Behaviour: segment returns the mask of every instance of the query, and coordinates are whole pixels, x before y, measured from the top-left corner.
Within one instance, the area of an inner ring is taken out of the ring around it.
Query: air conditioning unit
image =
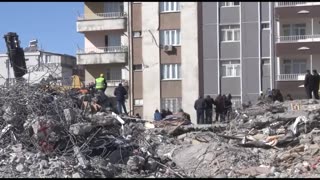
[[[164,45],[164,51],[169,52],[167,51],[172,51],[172,45]]]

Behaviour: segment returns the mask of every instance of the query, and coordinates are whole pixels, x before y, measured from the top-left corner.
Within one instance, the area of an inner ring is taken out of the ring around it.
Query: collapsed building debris
[[[2,88],[0,96],[0,157],[0,165],[1,177],[55,177],[59,178],[70,177],[74,178],[91,177],[176,177],[180,178],[187,177],[319,177],[320,169],[320,153],[319,149],[320,137],[320,102],[316,100],[300,100],[280,102],[260,102],[244,109],[239,109],[235,118],[228,123],[221,124],[217,122],[205,127],[193,125],[187,117],[173,115],[159,122],[151,122],[127,116],[120,116],[110,111],[108,107],[102,105],[98,112],[82,108],[83,102],[88,101],[82,94],[72,90],[61,92],[47,86],[43,90],[43,84],[28,85],[21,82],[6,88]]]

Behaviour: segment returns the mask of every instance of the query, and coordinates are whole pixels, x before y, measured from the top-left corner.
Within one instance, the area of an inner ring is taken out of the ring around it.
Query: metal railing
[[[78,49],[77,52],[78,54],[82,54],[99,53],[113,53],[122,52],[126,52],[128,51],[128,47],[126,46],[110,46],[106,47],[95,47],[82,49]]]
[[[118,18],[122,18],[127,16],[128,15],[124,12],[110,12],[106,13],[97,13],[89,14],[85,14],[78,16],[78,20],[86,20],[99,19],[103,19]]]
[[[277,76],[277,81],[293,81],[300,80],[304,80],[305,74],[280,74],[278,75]]]
[[[312,35],[303,35],[287,36],[278,36],[277,38],[277,42],[290,42],[307,41],[320,41],[320,34],[316,34]]]
[[[308,2],[277,2],[276,5],[276,7],[287,7],[299,5],[303,5],[307,3]]]
[[[320,2],[278,2],[277,4],[276,2],[276,7],[288,7],[303,6],[307,6],[320,5]]]

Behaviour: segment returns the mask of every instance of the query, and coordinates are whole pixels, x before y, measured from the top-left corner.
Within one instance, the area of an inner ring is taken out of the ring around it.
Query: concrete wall
[[[224,24],[235,24],[239,23],[239,7],[237,6],[235,7],[221,7],[220,10],[220,22],[222,22]]]
[[[127,18],[123,17],[121,18],[109,19],[105,19],[87,20],[78,20],[76,24],[77,24],[77,32],[97,31],[110,30],[122,30],[126,29]]]
[[[196,114],[194,108],[194,101],[198,98],[199,94],[199,73],[198,50],[198,29],[197,12],[198,5],[197,2],[181,2],[181,41],[183,45],[181,47],[181,56],[182,68],[181,66],[183,80],[182,81],[182,107],[184,111],[190,113],[191,119],[193,123],[196,123]]]
[[[242,54],[241,64],[242,70],[241,69],[242,79],[241,77],[242,83],[242,102],[252,101],[252,102],[256,101],[259,95],[260,91],[259,85],[260,77],[259,70],[260,68],[259,63],[260,59],[259,54],[259,49],[260,45],[259,40],[259,28],[258,3],[256,2],[241,3],[241,36],[242,44],[241,48]]]
[[[202,2],[202,23],[201,21],[203,31],[202,35],[203,43],[203,59],[199,61],[203,61],[203,80],[204,84],[203,90],[204,88],[204,94],[219,94],[219,87],[220,77],[218,71],[219,62],[218,59],[218,50],[219,52],[218,43],[219,45],[217,34],[217,8],[218,2]]]
[[[160,68],[159,61],[160,63],[159,51],[159,47],[156,45],[159,44],[159,30],[158,32],[159,24],[159,3],[149,2],[143,2],[141,7],[142,11],[142,32],[144,32],[142,40],[142,51],[143,61],[145,65],[150,67],[143,69],[143,99],[144,103],[143,108],[143,118],[148,119],[153,119],[153,114],[156,109],[160,109]]]
[[[122,64],[127,62],[127,52],[112,52],[108,53],[96,53],[82,54],[78,54],[78,59],[77,63],[80,65],[99,64],[109,64],[118,63],[122,63]]]

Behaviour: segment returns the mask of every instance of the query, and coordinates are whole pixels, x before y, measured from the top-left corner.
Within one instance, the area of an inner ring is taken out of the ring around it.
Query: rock
[[[71,109],[64,109],[64,114],[67,124],[70,125],[73,123],[74,123],[75,119],[75,114],[73,110]]]
[[[217,175],[213,178],[227,178],[228,176],[226,174],[222,173]]]
[[[19,172],[24,172],[26,169],[24,165],[23,164],[19,164],[16,166],[16,170]]]
[[[152,172],[156,170],[158,166],[157,162],[152,158],[150,156],[150,159],[149,157],[146,165],[146,169],[150,170]]]
[[[44,168],[48,168],[49,166],[48,167],[48,162],[45,160],[41,160],[40,163],[40,168],[43,169]]]
[[[81,178],[83,177],[79,174],[81,173],[75,172],[77,173],[72,174],[72,178]]]
[[[77,124],[72,124],[69,129],[70,133],[74,134],[75,135],[84,135],[84,134],[89,132],[91,131],[93,127],[91,123],[75,123]]]
[[[138,172],[143,168],[145,161],[145,159],[143,157],[139,156],[135,155],[137,156],[130,156],[128,161],[127,164],[128,167],[130,171],[133,171]]]

